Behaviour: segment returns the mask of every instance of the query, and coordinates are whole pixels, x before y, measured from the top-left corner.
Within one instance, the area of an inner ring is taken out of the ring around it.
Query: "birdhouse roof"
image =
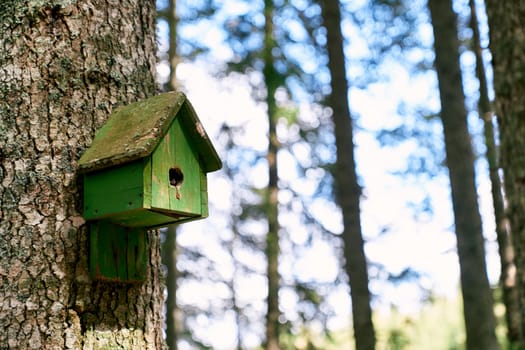
[[[218,155],[187,97],[182,92],[168,92],[140,101],[116,109],[97,133],[91,145],[80,158],[78,165],[81,172],[89,172],[136,160],[150,155],[168,131],[171,124],[176,118],[182,118],[181,122],[188,137],[198,155],[204,171],[209,172],[221,169],[221,162]]]

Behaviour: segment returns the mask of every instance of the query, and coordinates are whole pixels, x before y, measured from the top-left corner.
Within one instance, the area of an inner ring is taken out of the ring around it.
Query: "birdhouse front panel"
[[[177,118],[172,124],[168,132],[161,141],[153,153],[151,158],[152,162],[151,205],[152,210],[166,211],[172,213],[180,213],[186,215],[201,216],[202,191],[201,189],[202,177],[206,177],[201,168],[197,154],[193,148],[191,140],[181,127],[180,118]]]

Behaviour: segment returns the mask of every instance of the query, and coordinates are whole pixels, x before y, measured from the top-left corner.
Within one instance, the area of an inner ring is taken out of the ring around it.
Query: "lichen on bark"
[[[109,284],[90,280],[87,268],[88,245],[86,225],[81,215],[81,182],[77,174],[77,161],[115,105],[129,103],[157,93],[154,78],[155,58],[154,17],[155,1],[113,0],[11,0],[0,3],[0,306],[0,348],[69,349],[133,348],[156,349],[163,347],[161,322],[162,290],[160,279],[159,233],[153,231],[148,236],[149,270],[145,284],[127,285]]]

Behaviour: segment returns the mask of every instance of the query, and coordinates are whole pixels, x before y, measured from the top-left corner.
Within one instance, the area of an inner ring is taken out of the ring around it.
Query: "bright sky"
[[[452,230],[453,220],[446,176],[423,184],[407,183],[390,174],[411,150],[411,145],[405,146],[404,151],[382,148],[372,133],[361,131],[356,136],[359,168],[364,184],[364,195],[362,203],[362,218],[363,230],[367,239],[366,254],[373,261],[383,263],[391,273],[401,272],[408,265],[427,275],[422,282],[437,295],[457,296],[458,290],[459,269],[455,247],[455,236]],[[178,69],[178,75],[207,132],[212,138],[217,135],[219,124],[227,119],[231,124],[244,125],[246,137],[240,141],[245,145],[263,151],[267,148],[265,113],[250,97],[248,84],[242,80],[223,82],[217,81],[207,73],[205,67],[192,64],[181,64]],[[220,232],[212,232],[218,215],[212,208],[228,211],[231,186],[217,172],[209,174],[209,195],[212,210],[208,219],[183,225],[178,242],[184,246],[198,246],[223,267],[218,268],[228,277],[233,273],[229,258],[219,243]],[[292,266],[282,264],[281,268],[286,274],[292,270],[306,279],[314,279],[320,281],[332,281],[337,271],[337,261],[326,242],[319,242]],[[360,94],[356,108],[360,108],[361,125],[373,130],[381,127],[392,115],[389,93],[382,87],[376,87],[370,95]],[[481,210],[485,219],[484,228],[489,241],[487,246],[489,273],[492,282],[496,284],[499,273],[499,261],[494,241],[490,184],[483,175],[479,183],[479,189]],[[418,288],[410,284],[394,285],[371,280],[372,293],[388,296],[386,300],[397,304],[401,311],[412,312],[419,308],[421,295]],[[229,349],[232,345],[232,339],[223,335],[230,334],[234,337],[234,328],[225,320],[215,323],[201,318],[199,326],[208,339],[215,339],[214,347],[218,349]],[[187,286],[179,291],[180,300],[206,307],[206,302],[221,294],[215,286],[201,286],[195,287]],[[329,324],[335,328],[347,326],[350,319],[350,302],[347,290],[343,288],[333,291],[330,301],[340,313]],[[341,232],[341,215],[332,204],[321,199],[312,206],[317,215],[327,227],[336,232]],[[412,209],[403,205],[403,198],[416,200],[427,193],[433,200],[434,214],[415,219]],[[240,294],[256,300],[264,300],[266,289],[264,278],[257,279],[239,280]],[[280,164],[281,175],[291,181],[296,174],[292,162],[286,158]],[[401,76],[401,85],[406,93],[414,96],[426,90],[417,85],[412,85]],[[261,187],[266,185],[266,170],[261,170],[261,178],[254,178],[254,183]],[[258,265],[263,272],[265,262],[250,255],[245,258]],[[286,311],[287,300],[293,305],[292,294],[283,293],[281,301]],[[297,218],[291,216],[282,216],[281,223],[292,226]],[[377,235],[383,227],[389,227],[388,235]],[[301,229],[296,229],[294,239],[301,241]],[[379,309],[387,309],[389,305],[375,305]],[[378,98],[386,103],[373,103]],[[303,183],[308,193],[308,183]],[[259,341],[253,337],[254,346]],[[234,317],[227,313],[226,318]]]
[[[358,119],[359,127],[354,139],[357,146],[356,157],[364,191],[361,206],[363,232],[367,240],[366,253],[370,260],[385,265],[391,273],[399,273],[409,266],[426,275],[421,282],[435,294],[456,297],[458,293],[459,267],[455,249],[456,244],[450,200],[448,178],[446,174],[421,182],[392,175],[392,171],[401,169],[408,154],[417,150],[417,144],[408,142],[397,148],[381,147],[374,132],[404,123],[396,111],[400,97],[408,103],[426,101],[434,111],[439,109],[439,100],[435,88],[435,78],[432,74],[413,77],[401,65],[392,64],[389,69],[394,85],[374,83],[366,91],[354,89],[349,94],[352,111]],[[231,77],[221,82],[211,76],[206,65],[182,63],[177,70],[177,75],[209,135],[213,138],[217,136],[220,124],[226,119],[230,125],[244,126],[245,134],[238,142],[242,145],[264,152],[267,147],[265,111],[251,99],[249,84],[241,77]],[[210,217],[206,220],[183,225],[178,240],[182,246],[198,246],[217,263],[222,274],[231,277],[234,272],[229,258],[220,243],[221,227],[220,211],[228,212],[230,193],[236,189],[217,172],[208,175],[209,183]],[[324,242],[318,241],[311,250],[305,252],[293,266],[284,261],[280,268],[284,274],[296,273],[306,280],[331,281],[337,273],[338,265],[331,248]],[[487,263],[491,282],[496,285],[499,275],[499,258],[497,250],[489,182],[485,162],[478,161],[478,189],[485,236],[487,240]],[[384,296],[385,304],[374,304],[377,310],[389,308],[389,302],[398,305],[401,311],[412,312],[418,309],[421,297],[420,290],[413,284],[394,285],[371,279],[370,286],[372,293]],[[227,313],[220,323],[204,318],[198,319],[198,328],[205,339],[214,339],[214,349],[232,349],[235,330],[231,325],[234,315]],[[178,291],[180,300],[205,307],[214,297],[228,292],[212,285],[186,286]],[[260,304],[266,294],[265,278],[240,278],[237,287],[247,303],[255,303],[255,308],[264,311],[264,304]],[[339,312],[330,322],[332,328],[348,327],[351,309],[349,296],[346,288],[337,288],[330,296],[329,301]],[[324,226],[335,232],[342,232],[341,215],[332,203],[319,199],[313,202],[311,208]],[[310,182],[298,179],[292,156],[283,152],[279,157],[280,177],[290,183],[297,184],[306,194],[314,191]],[[291,239],[299,242],[307,236],[294,215],[281,215],[281,224],[293,227]],[[431,197],[433,213],[415,216],[407,202],[419,202],[426,196]],[[293,317],[294,294],[284,291],[281,296],[281,302],[288,317]],[[200,36],[210,42],[221,42],[220,33],[196,28],[196,32],[186,34]],[[239,258],[251,262],[255,268],[264,271],[265,261],[259,257],[251,255],[243,256],[241,251]],[[260,176],[252,177],[253,184],[263,189],[267,180],[265,167],[261,164]],[[218,46],[216,54],[224,58],[229,54],[228,49]],[[422,25],[422,34],[431,37],[431,27]],[[160,76],[165,76],[169,70],[161,64],[158,70]],[[256,335],[250,335],[248,341],[256,345],[259,340]],[[254,226],[254,230],[264,234],[264,228]],[[286,202],[286,191],[282,192],[280,200]],[[388,228],[388,234],[379,234],[384,228]],[[346,32],[352,31],[352,27],[343,27]],[[306,105],[301,111],[309,112]]]

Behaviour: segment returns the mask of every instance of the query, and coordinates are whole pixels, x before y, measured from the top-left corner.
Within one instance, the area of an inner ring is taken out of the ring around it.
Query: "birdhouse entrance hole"
[[[174,186],[176,190],[176,198],[180,200],[181,196],[180,192],[180,188],[184,179],[184,175],[182,171],[179,167],[176,166],[169,169],[169,177],[170,185]]]

